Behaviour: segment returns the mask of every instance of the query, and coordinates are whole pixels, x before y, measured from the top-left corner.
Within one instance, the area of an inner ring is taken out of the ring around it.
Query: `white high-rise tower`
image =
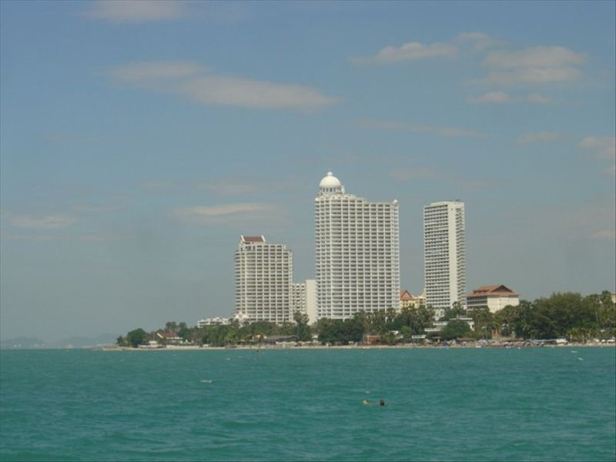
[[[464,203],[456,201],[445,201],[428,204],[424,208],[424,256],[426,303],[441,313],[443,309],[451,307],[456,302],[465,304],[466,267],[465,254],[465,224]]]
[[[236,306],[235,313],[237,318],[248,321],[266,321],[278,323],[288,322],[292,320],[292,292],[293,276],[292,253],[284,244],[268,244],[263,236],[242,236],[235,255],[236,297]]]
[[[399,215],[397,201],[376,203],[345,193],[342,183],[329,171],[320,183],[319,195],[315,200],[315,229],[317,296],[317,313],[319,318],[347,319],[360,311],[370,312],[392,308],[398,309],[400,304],[399,259]]]

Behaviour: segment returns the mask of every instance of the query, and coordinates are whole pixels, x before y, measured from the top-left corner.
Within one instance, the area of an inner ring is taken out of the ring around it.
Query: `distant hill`
[[[53,342],[47,342],[38,338],[30,337],[16,337],[0,341],[0,349],[23,349],[76,348],[89,348],[112,344],[115,344],[118,335],[106,333],[94,337],[78,336],[71,337]]]
[[[44,348],[48,348],[51,346],[49,344],[37,338],[31,337],[17,337],[0,341],[0,349],[23,349]]]
[[[104,345],[115,344],[118,334],[112,334],[106,333],[94,337],[76,336],[64,339],[54,343],[53,345],[58,348],[83,348],[100,346]]]

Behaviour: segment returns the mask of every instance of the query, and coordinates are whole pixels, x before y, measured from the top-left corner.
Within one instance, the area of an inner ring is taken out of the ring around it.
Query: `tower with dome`
[[[319,192],[315,200],[315,243],[317,294],[317,313],[319,318],[346,319],[361,311],[371,312],[399,307],[400,284],[399,265],[399,209],[397,199],[390,202],[374,202],[346,193],[342,182],[329,171],[319,184]]]

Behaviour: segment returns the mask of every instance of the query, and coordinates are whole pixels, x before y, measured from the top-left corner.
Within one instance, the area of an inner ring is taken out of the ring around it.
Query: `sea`
[[[0,352],[0,461],[484,461],[615,461],[616,453],[616,348],[564,348],[522,349],[325,349],[156,351],[37,350]]]

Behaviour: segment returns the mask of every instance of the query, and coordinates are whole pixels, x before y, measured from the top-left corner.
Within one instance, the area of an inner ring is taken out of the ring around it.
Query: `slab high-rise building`
[[[312,279],[308,279],[303,282],[293,284],[292,299],[292,317],[296,311],[307,316],[309,324],[314,324],[317,320],[316,297],[316,280]]]
[[[264,236],[241,236],[240,242],[235,253],[236,298],[235,317],[248,322],[265,321],[279,323],[292,321],[292,292],[293,276],[292,253],[284,244],[268,244]]]
[[[444,201],[429,204],[424,207],[424,267],[426,299],[426,304],[432,307],[439,312],[450,307],[456,302],[465,305],[466,268],[465,251],[465,222],[464,203],[457,201]]]
[[[398,309],[400,304],[399,239],[399,213],[398,202],[370,202],[365,199],[346,193],[342,183],[329,171],[320,183],[319,193],[315,200],[315,230],[317,297],[317,314],[319,318],[346,319],[361,311],[370,312],[392,308]]]

